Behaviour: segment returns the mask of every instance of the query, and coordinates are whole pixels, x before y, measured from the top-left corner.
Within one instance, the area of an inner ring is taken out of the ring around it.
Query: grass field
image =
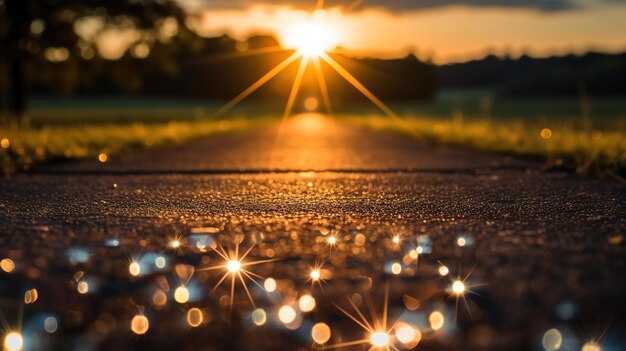
[[[530,156],[545,160],[548,166],[564,167],[584,174],[606,174],[624,178],[626,167],[626,103],[617,98],[594,101],[581,105],[579,101],[566,99],[493,101],[483,98],[451,94],[433,103],[425,104],[400,104],[392,106],[402,117],[398,120],[382,116],[366,106],[347,109],[334,117],[362,127],[406,133],[417,138],[481,150]],[[220,104],[197,101],[153,100],[42,99],[31,107],[30,127],[24,128],[5,123],[0,130],[0,163],[4,173],[27,170],[39,163],[65,159],[96,158],[132,149],[145,148],[175,143],[230,130],[254,127],[278,118],[281,104],[244,104],[230,114],[235,117],[211,118],[210,113]]]

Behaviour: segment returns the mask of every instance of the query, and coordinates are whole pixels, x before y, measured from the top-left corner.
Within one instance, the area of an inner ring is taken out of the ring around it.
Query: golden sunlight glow
[[[23,346],[23,338],[21,334],[17,332],[10,332],[5,336],[4,343],[4,348],[9,351],[15,351],[20,350]]]
[[[373,333],[372,333],[370,337],[370,343],[375,346],[380,347],[387,346],[389,343],[389,335],[386,333],[382,331],[378,331]]]
[[[338,45],[338,34],[336,28],[327,20],[326,11],[319,10],[314,12],[309,20],[295,24],[281,36],[281,41],[283,46],[288,48],[295,49],[304,55],[314,57],[319,56],[325,52],[332,49]]]

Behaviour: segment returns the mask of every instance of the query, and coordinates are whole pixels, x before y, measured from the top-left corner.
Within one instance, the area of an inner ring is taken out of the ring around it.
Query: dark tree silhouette
[[[175,2],[168,0],[0,0],[0,64],[4,72],[0,86],[9,93],[8,112],[15,118],[23,118],[27,112],[26,96],[32,84],[57,84],[58,89],[69,90],[85,82],[88,78],[108,69],[106,60],[98,55],[96,44],[88,41],[77,33],[77,22],[87,18],[94,19],[98,25],[94,27],[96,31],[114,30],[131,31],[138,33],[122,57],[117,58],[120,62],[111,73],[119,80],[129,84],[137,84],[137,75],[146,67],[157,67],[164,70],[174,70],[172,57],[183,48],[201,45],[201,41],[186,24],[187,15]],[[140,58],[142,64],[132,64]],[[172,28],[177,29],[172,36]]]

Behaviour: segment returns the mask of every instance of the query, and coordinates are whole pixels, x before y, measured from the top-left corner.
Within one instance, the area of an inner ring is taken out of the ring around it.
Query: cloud
[[[580,1],[574,0],[325,0],[325,7],[339,6],[348,7],[352,5],[358,5],[358,9],[375,8],[379,8],[394,12],[414,11],[458,5],[458,6],[488,8],[508,8],[531,9],[546,12],[562,11],[580,7]],[[257,4],[288,5],[305,9],[315,8],[316,0],[262,0],[258,1],[252,0],[213,0],[208,2],[200,0],[178,0],[182,2],[197,5],[203,4],[205,8],[241,8]],[[610,1],[624,1],[622,0],[607,0]]]

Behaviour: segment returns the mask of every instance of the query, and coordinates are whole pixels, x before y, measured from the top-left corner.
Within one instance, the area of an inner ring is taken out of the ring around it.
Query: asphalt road
[[[366,338],[364,345],[345,349],[366,350],[370,347],[368,332],[340,311],[340,307],[352,313],[349,298],[369,319],[381,320],[385,291],[389,291],[388,328],[399,319],[421,330],[420,350],[543,350],[544,341],[565,350],[580,350],[584,343],[596,339],[605,351],[626,348],[624,309],[626,288],[626,189],[622,184],[585,178],[573,174],[544,171],[537,162],[431,145],[402,136],[356,129],[319,116],[297,116],[279,131],[275,126],[253,131],[226,133],[175,147],[115,155],[105,165],[94,161],[47,165],[34,172],[0,180],[0,258],[10,258],[16,268],[9,273],[0,270],[0,308],[7,320],[4,329],[22,327],[27,347],[34,349],[118,349],[280,350],[320,348],[311,338],[311,327],[320,321],[329,325],[332,335],[327,346]],[[242,251],[255,245],[242,264],[257,276],[274,278],[278,287],[271,293],[247,280],[254,307],[238,279],[230,307],[231,279],[214,289],[225,271],[225,261],[209,247],[217,244],[233,248],[240,241]],[[146,315],[150,324],[146,335],[131,333],[133,315]],[[304,312],[297,299],[308,292],[317,300],[313,312]],[[203,324],[192,328],[186,314],[193,306],[202,310]],[[283,305],[295,306],[295,321],[282,323],[278,312]],[[323,262],[322,283],[310,284],[310,267]],[[267,323],[257,327],[251,317],[255,307],[265,310]],[[463,297],[449,290],[455,279],[467,277]],[[429,318],[435,310],[444,314],[444,327],[436,330]],[[190,295],[186,303],[177,303],[176,287],[185,286]],[[36,287],[39,299],[23,306],[25,291]],[[52,315],[59,326],[54,333],[46,333],[44,320]],[[370,298],[379,312],[372,317],[367,306]],[[406,348],[391,331],[391,342],[400,349]],[[443,277],[438,271],[444,264],[451,272]],[[160,256],[167,263],[160,269],[154,265]],[[334,235],[338,243],[329,246],[328,238]],[[172,239],[179,238],[180,247],[172,247]],[[273,260],[249,266],[244,263]],[[168,302],[158,303],[162,293]],[[140,269],[132,274],[134,261]]]

